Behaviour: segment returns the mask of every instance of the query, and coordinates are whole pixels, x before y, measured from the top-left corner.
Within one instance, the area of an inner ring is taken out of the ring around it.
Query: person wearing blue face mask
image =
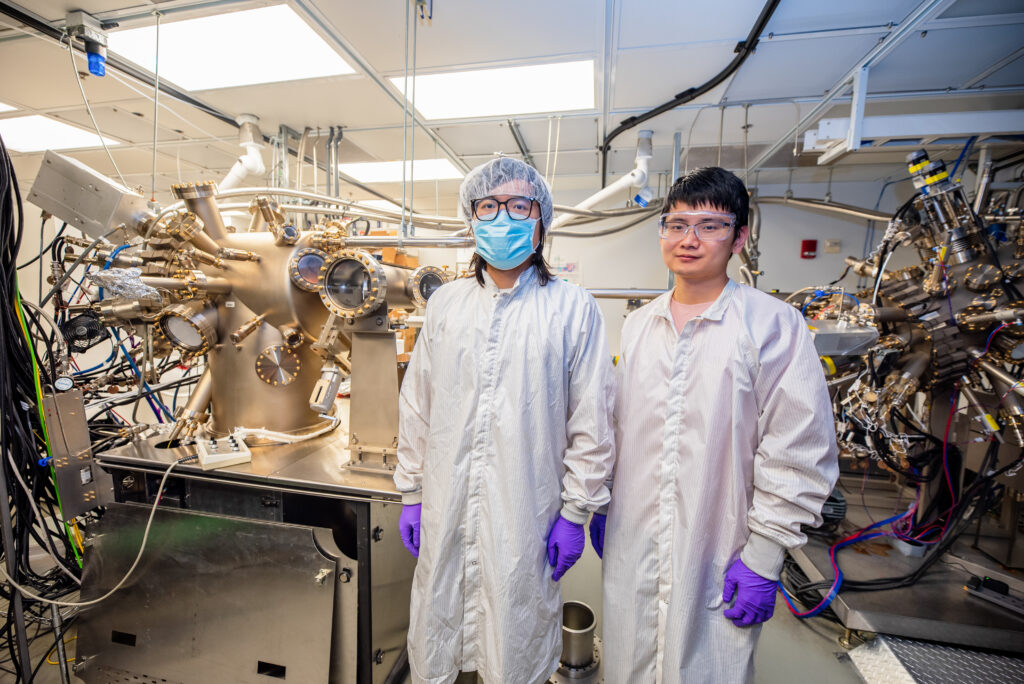
[[[538,171],[517,159],[498,158],[469,171],[460,189],[460,211],[475,238],[474,276],[445,284],[428,301],[424,324],[411,357],[400,395],[398,461],[394,480],[404,499],[399,529],[406,547],[418,560],[413,583],[408,648],[413,682],[451,682],[462,672],[477,672],[485,682],[530,684],[545,680],[556,669],[561,649],[561,597],[558,581],[583,553],[586,519],[611,499],[607,487],[614,457],[613,419],[614,375],[602,318],[594,298],[580,288],[553,278],[542,256],[543,236],[554,215],[550,190]]]

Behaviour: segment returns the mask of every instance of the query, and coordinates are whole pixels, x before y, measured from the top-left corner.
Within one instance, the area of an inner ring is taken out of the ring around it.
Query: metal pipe
[[[64,641],[64,630],[59,608],[56,604],[50,604],[51,616],[51,625],[53,632],[56,637],[56,653],[58,660],[58,668],[61,684],[70,684],[70,674],[68,669],[66,651]]]
[[[305,151],[309,136],[312,130],[309,126],[305,126],[298,145],[295,188],[300,191],[302,187],[301,179],[303,162],[305,158]]]
[[[902,377],[913,378],[919,378],[925,371],[928,367],[931,361],[931,355],[923,352],[917,352],[906,355],[902,360],[903,362],[900,369]]]
[[[217,195],[219,199],[260,194],[275,195],[328,203],[348,207],[360,208],[358,202],[331,196],[304,191],[300,191],[284,188],[262,187],[248,187],[244,188],[234,188]],[[465,227],[465,222],[460,218],[414,214],[414,219],[424,226],[441,229],[458,227],[460,229]],[[366,208],[380,215],[400,219],[400,212],[394,212],[372,208]],[[316,207],[311,209],[315,213],[326,213],[326,207]]]
[[[189,192],[193,188],[172,187],[174,194],[184,201],[186,208],[202,220],[205,232],[208,236],[214,240],[222,239],[227,236],[228,232],[216,203],[214,185],[206,188],[195,188],[199,192]],[[208,250],[206,246],[196,244],[201,248]]]
[[[330,126],[325,145],[325,153],[327,169],[325,184],[325,195],[329,196],[333,196],[333,191],[332,187],[334,176],[332,172],[332,162],[333,142],[335,135],[335,126]]]
[[[263,324],[264,318],[262,314],[253,318],[242,325],[228,336],[235,345],[239,344],[259,328]]]
[[[184,407],[180,410],[177,421],[168,436],[168,441],[177,439],[186,427],[205,411],[211,400],[213,389],[213,378],[212,369],[208,366],[204,371]]]
[[[343,135],[342,128],[339,126],[337,130],[337,135],[333,141],[332,158],[331,171],[334,176],[334,192],[335,196],[340,196],[340,185],[341,175],[339,165],[339,150]]]
[[[614,299],[653,299],[663,294],[668,290],[654,289],[632,289],[588,288],[588,292],[595,298]]]
[[[672,160],[670,185],[675,182],[675,180],[679,178],[679,167],[681,152],[681,131],[676,131],[673,135],[673,155]]]
[[[992,172],[992,161],[988,159],[983,162],[979,159],[979,179],[977,184],[976,195],[973,207],[974,213],[978,214],[981,210],[988,191],[991,180]],[[982,149],[982,158],[988,157],[988,147]]]
[[[764,197],[758,196],[757,203],[788,205],[848,216],[875,221],[888,221],[892,218],[890,214],[839,203],[822,201],[806,198]]]
[[[344,246],[351,248],[378,247],[396,247],[400,245],[407,248],[426,247],[453,248],[465,248],[474,246],[475,242],[472,237],[407,238],[403,239],[397,236],[356,236],[344,238]]]
[[[233,287],[227,279],[218,277],[209,277],[203,281],[191,282],[181,278],[157,276],[141,276],[140,280],[145,284],[157,289],[174,290],[184,290],[194,287],[212,294],[229,294]]]
[[[664,198],[656,198],[650,202],[649,207],[634,207],[599,210],[585,209],[578,206],[571,206],[555,204],[553,208],[556,213],[561,213],[587,217],[600,218],[615,218],[646,213],[651,211],[650,204],[659,204]]]
[[[1006,386],[1011,387],[1013,392],[1024,397],[1024,387],[1020,381],[996,365],[981,358],[984,355],[980,349],[974,348],[968,351],[977,359],[976,363],[990,375],[1006,384]]]
[[[987,324],[1000,323],[1014,321],[1021,321],[1024,317],[1024,309],[1018,308],[1012,308],[972,315],[966,315],[959,318],[958,322],[969,325],[974,324]]]
[[[879,322],[895,322],[904,321],[909,318],[909,314],[906,310],[899,307],[875,307],[875,315]]]

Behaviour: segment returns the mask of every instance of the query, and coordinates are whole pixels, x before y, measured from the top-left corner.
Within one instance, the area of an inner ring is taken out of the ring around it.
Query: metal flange
[[[383,267],[368,251],[351,249],[341,251],[321,267],[318,282],[319,294],[325,306],[338,317],[345,319],[359,318],[370,315],[382,304],[386,303],[387,291],[387,278]]]
[[[210,311],[182,303],[171,306],[161,312],[157,320],[157,328],[173,348],[192,356],[198,356],[206,353],[217,343],[216,323]]]
[[[312,292],[319,292],[321,287],[320,282],[321,269],[325,265],[329,258],[328,254],[324,251],[316,248],[309,247],[296,250],[289,262],[289,272],[292,283],[301,290]]]
[[[425,307],[428,299],[438,287],[450,281],[450,275],[437,266],[421,266],[414,270],[408,281],[409,294],[417,307]]]
[[[264,382],[273,386],[286,386],[295,381],[301,368],[301,361],[296,353],[284,345],[274,345],[263,350],[255,361],[255,370],[258,377]]]

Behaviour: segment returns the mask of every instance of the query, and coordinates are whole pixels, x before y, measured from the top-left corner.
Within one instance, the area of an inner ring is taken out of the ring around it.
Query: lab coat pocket
[[[709,584],[705,591],[707,592],[705,604],[707,610],[719,610],[725,606],[723,599],[725,568],[717,563],[711,563],[711,571],[708,576],[709,580]]]

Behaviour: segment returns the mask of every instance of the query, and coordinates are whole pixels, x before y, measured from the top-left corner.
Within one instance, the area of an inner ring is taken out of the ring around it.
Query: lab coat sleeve
[[[588,294],[582,308],[578,341],[569,370],[567,430],[567,446],[563,459],[565,470],[562,495],[563,503],[561,515],[570,521],[579,524],[586,523],[589,513],[607,505],[610,499],[607,483],[611,476],[615,452],[613,417],[615,397],[615,378],[607,343],[603,319],[596,301]]]
[[[786,550],[801,547],[807,541],[800,525],[819,526],[821,508],[837,480],[838,468],[834,421],[824,376],[812,339],[801,316],[794,309],[781,312],[768,321],[772,328],[765,336],[758,353],[759,371],[754,385],[759,410],[758,425],[759,442],[755,454],[752,504],[747,519],[750,535],[740,558],[751,570],[769,579],[778,579]]]
[[[430,336],[428,332],[431,308],[428,304],[427,316],[411,355],[399,397],[399,422],[397,456],[398,464],[395,471],[394,480],[396,487],[402,494],[402,504],[409,505],[421,503],[422,490],[423,465],[428,443],[430,407]]]
[[[614,366],[614,374],[616,394],[613,411],[613,437],[617,446],[617,437],[620,433],[620,425],[622,420],[624,395],[623,391],[626,374],[626,358],[624,352],[620,352],[618,359]],[[605,483],[610,495],[614,484],[615,470],[617,463],[617,459],[615,459],[612,466],[609,470]],[[609,503],[598,507],[595,513],[603,515],[608,515]]]

